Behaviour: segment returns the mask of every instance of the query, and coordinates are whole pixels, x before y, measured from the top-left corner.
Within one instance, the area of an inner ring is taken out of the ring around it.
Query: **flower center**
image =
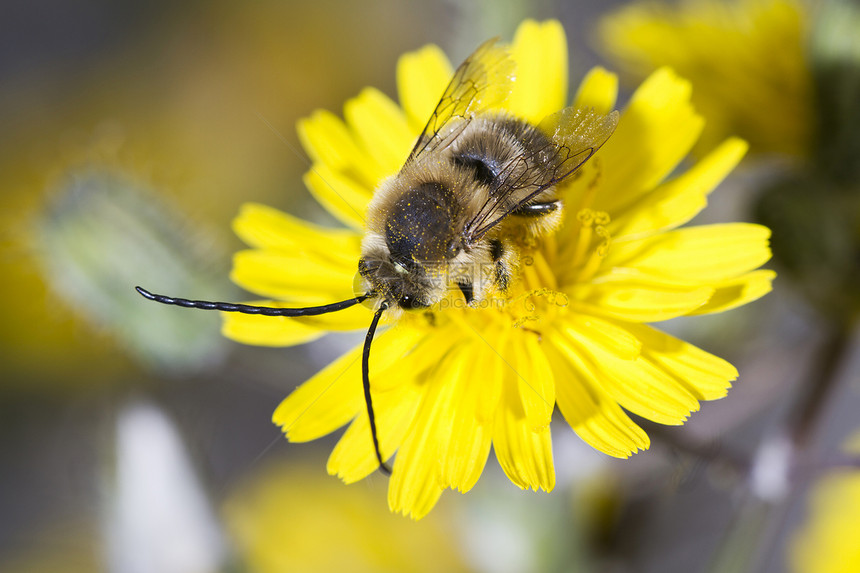
[[[575,250],[570,265],[574,269],[573,282],[583,282],[592,278],[608,251],[611,242],[611,238],[607,226],[610,221],[609,213],[583,208],[576,214],[577,235],[574,241]]]
[[[564,201],[578,210],[568,212],[567,220],[557,232],[534,234],[524,228],[514,228],[512,237],[519,250],[518,273],[506,293],[495,293],[477,309],[454,305],[443,316],[433,316],[432,325],[438,325],[437,319],[469,322],[473,328],[497,328],[502,325],[521,329],[540,336],[545,326],[553,322],[558,314],[568,312],[571,302],[568,292],[572,286],[592,280],[599,269],[610,247],[611,237],[608,228],[610,217],[608,213],[590,208],[599,189],[599,172],[578,197],[567,196]]]

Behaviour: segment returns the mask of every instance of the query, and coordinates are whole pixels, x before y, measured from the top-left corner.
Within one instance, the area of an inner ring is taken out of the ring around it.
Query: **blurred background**
[[[726,399],[704,405],[683,428],[643,425],[652,437],[652,449],[621,462],[589,450],[562,422],[553,432],[559,486],[550,494],[521,492],[506,480],[493,459],[475,489],[466,496],[447,491],[435,510],[419,523],[388,513],[384,475],[347,487],[325,473],[325,461],[337,437],[293,446],[269,420],[277,404],[296,386],[364,336],[334,334],[314,343],[287,349],[244,347],[221,338],[219,316],[148,304],[131,287],[138,284],[181,296],[217,300],[248,298],[228,281],[231,254],[243,247],[230,231],[231,221],[244,201],[265,203],[311,220],[333,224],[300,183],[308,164],[295,133],[295,122],[319,107],[340,113],[344,101],[371,85],[394,97],[396,57],[430,42],[440,45],[456,64],[489,36],[509,38],[522,18],[559,18],[568,33],[572,87],[596,63],[624,73],[622,101],[650,67],[669,63],[698,86],[696,75],[720,77],[717,65],[667,31],[657,48],[638,41],[636,22],[604,19],[641,5],[619,1],[406,1],[110,2],[106,0],[6,0],[0,10],[0,293],[0,572],[447,571],[513,572],[542,571],[646,572],[813,571],[796,547],[820,548],[803,540],[818,512],[808,499],[821,478],[860,465],[842,446],[860,424],[860,366],[855,329],[860,243],[857,170],[860,118],[860,19],[847,3],[739,2],[796,15],[779,50],[755,52],[756,26],[777,27],[773,19],[705,17],[705,31],[740,41],[742,57],[725,66],[746,79],[730,85],[774,96],[785,108],[763,104],[739,120],[706,81],[696,106],[720,119],[715,125],[753,141],[752,154],[713,196],[701,221],[762,221],[774,228],[775,268],[781,273],[774,293],[744,309],[664,326],[736,365],[742,374]],[[644,16],[684,26],[672,13],[691,3],[666,2]],[[785,122],[799,127],[788,135],[756,138]],[[741,82],[766,76],[776,70],[766,88]],[[785,109],[783,120],[754,121]]]

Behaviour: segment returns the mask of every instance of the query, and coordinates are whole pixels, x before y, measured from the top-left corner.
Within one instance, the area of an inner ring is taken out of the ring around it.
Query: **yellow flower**
[[[621,68],[637,81],[660,66],[669,65],[694,84],[693,103],[709,120],[702,144],[708,145],[727,135],[737,135],[746,138],[755,152],[780,152],[805,157],[810,150],[814,131],[813,80],[808,54],[807,37],[808,33],[804,11],[799,0],[686,0],[679,5],[651,2],[633,3],[606,17],[599,26],[599,35],[604,51],[616,61]]]
[[[344,488],[332,481],[319,479],[318,473],[304,466],[280,464],[266,468],[229,497],[224,507],[225,524],[243,566],[251,573],[280,573],[286,571],[341,571],[360,572],[369,571],[456,572],[469,570],[459,550],[453,516],[443,511],[412,527],[404,527],[399,518],[386,511],[380,501],[385,493],[376,487]]]
[[[810,502],[810,514],[806,523],[795,535],[790,546],[789,559],[793,571],[804,573],[814,571],[818,573],[847,573],[860,571],[860,546],[857,542],[857,533],[860,528],[860,471],[847,469],[831,473],[819,480],[813,487]],[[849,455],[860,456],[860,433],[856,433],[845,448]]]
[[[633,95],[613,136],[591,161],[559,191],[566,208],[559,231],[519,245],[522,264],[505,300],[485,308],[435,308],[429,313],[405,313],[375,340],[370,361],[370,379],[381,451],[386,459],[397,452],[389,487],[390,509],[419,518],[430,510],[446,487],[468,492],[480,476],[492,446],[505,473],[518,487],[551,490],[555,483],[549,423],[555,406],[581,438],[598,450],[622,458],[649,446],[649,438],[624,411],[664,424],[680,425],[702,401],[723,397],[737,373],[728,362],[644,324],[680,316],[719,312],[742,305],[769,292],[773,273],[756,269],[769,258],[768,229],[746,223],[679,228],[705,207],[707,195],[741,159],[747,145],[731,137],[683,173],[675,173],[705,124],[690,103],[690,84],[665,68],[651,75]],[[398,64],[399,106],[372,87],[345,104],[345,122],[322,110],[299,123],[300,137],[314,164],[304,179],[316,199],[348,227],[344,229],[321,228],[259,204],[244,205],[234,229],[251,248],[236,255],[232,277],[241,287],[291,306],[327,303],[352,297],[367,204],[379,182],[398,171],[453,73],[449,62],[436,46],[405,55]],[[350,424],[328,461],[328,471],[351,484],[377,469],[362,389],[360,348],[355,348],[299,387],[279,406],[273,418],[291,441],[310,441]],[[506,111],[533,123],[567,105],[566,42],[560,23],[525,21],[509,47],[517,66],[517,80]],[[367,329],[373,312],[360,305],[337,313],[297,319],[225,314],[224,334],[240,342],[273,346],[303,343],[334,330]],[[617,77],[597,67],[582,81],[573,103],[606,114],[616,105]]]

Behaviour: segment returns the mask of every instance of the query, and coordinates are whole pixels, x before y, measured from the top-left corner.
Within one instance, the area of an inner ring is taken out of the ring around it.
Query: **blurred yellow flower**
[[[860,471],[854,469],[834,472],[824,477],[814,485],[811,496],[809,516],[803,527],[794,536],[789,552],[790,569],[799,573],[852,573],[860,570],[860,545],[857,541],[857,533],[860,529]],[[860,455],[860,432],[852,437],[846,448],[854,455]]]
[[[632,3],[603,19],[598,28],[602,49],[637,82],[659,66],[667,65],[692,82],[694,89],[692,101],[709,121],[701,143],[705,148],[730,134],[746,138],[754,152],[776,152],[807,156],[814,135],[813,82],[808,53],[805,13],[799,0],[683,0],[680,4],[651,2]]]
[[[555,405],[576,433],[595,449],[620,458],[650,446],[648,436],[623,410],[663,424],[681,425],[701,401],[723,397],[738,372],[723,360],[644,324],[680,316],[720,312],[748,303],[769,291],[773,273],[756,269],[769,258],[768,229],[745,223],[679,228],[705,207],[707,194],[732,170],[747,149],[746,142],[730,137],[683,173],[675,172],[699,136],[704,122],[690,104],[690,84],[666,68],[652,74],[634,93],[611,140],[559,193],[566,206],[565,219],[556,234],[520,244],[522,264],[504,302],[491,308],[433,308],[431,313],[406,313],[375,340],[369,369],[381,451],[385,458],[397,453],[388,493],[390,509],[419,518],[429,512],[446,487],[468,492],[482,472],[491,447],[509,479],[521,488],[552,490],[555,480],[549,425]],[[430,46],[402,57],[397,67],[400,106],[370,87],[345,105],[345,121],[321,110],[299,124],[300,137],[314,164],[304,179],[312,193],[348,229],[321,228],[259,204],[245,205],[233,228],[252,249],[236,254],[232,278],[242,287],[290,306],[325,303],[352,297],[364,223],[362,216],[378,183],[399,170],[450,78],[453,69],[438,47]],[[291,441],[310,441],[350,424],[328,461],[328,471],[351,484],[377,469],[362,389],[360,348],[355,348],[302,385],[279,406],[273,418]],[[517,81],[504,109],[533,123],[567,105],[566,40],[560,23],[525,21],[509,49],[517,65]],[[297,344],[315,339],[329,331],[367,328],[373,314],[361,305],[333,314],[297,319],[225,314],[224,334],[240,342],[272,346]],[[586,75],[573,102],[606,114],[616,105],[617,77],[598,67]]]
[[[290,466],[271,466],[250,480],[228,499],[224,507],[225,522],[239,556],[250,573],[279,573],[285,571],[321,572],[338,571],[362,572],[389,571],[411,571],[417,573],[439,571],[455,572],[468,570],[458,550],[456,529],[443,512],[408,528],[395,516],[381,509],[379,501],[384,494],[379,488],[344,488],[332,480],[320,480],[315,471]]]

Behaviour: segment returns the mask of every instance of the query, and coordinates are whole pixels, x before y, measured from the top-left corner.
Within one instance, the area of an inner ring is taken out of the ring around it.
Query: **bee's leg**
[[[558,199],[553,200],[549,197],[545,197],[540,200],[531,202],[520,206],[510,214],[518,217],[525,231],[525,238],[528,243],[534,242],[542,235],[557,229],[562,222],[562,201]]]
[[[529,203],[522,205],[511,213],[512,215],[526,217],[541,217],[554,212],[560,208],[560,201],[543,202]]]
[[[503,243],[498,239],[492,239],[490,242],[491,250],[491,254],[494,264],[494,275],[495,282],[501,292],[506,293],[510,280],[510,272],[503,258],[505,253]]]
[[[457,284],[463,295],[467,304],[471,304],[474,299],[474,293],[472,281],[464,279],[457,280]]]

